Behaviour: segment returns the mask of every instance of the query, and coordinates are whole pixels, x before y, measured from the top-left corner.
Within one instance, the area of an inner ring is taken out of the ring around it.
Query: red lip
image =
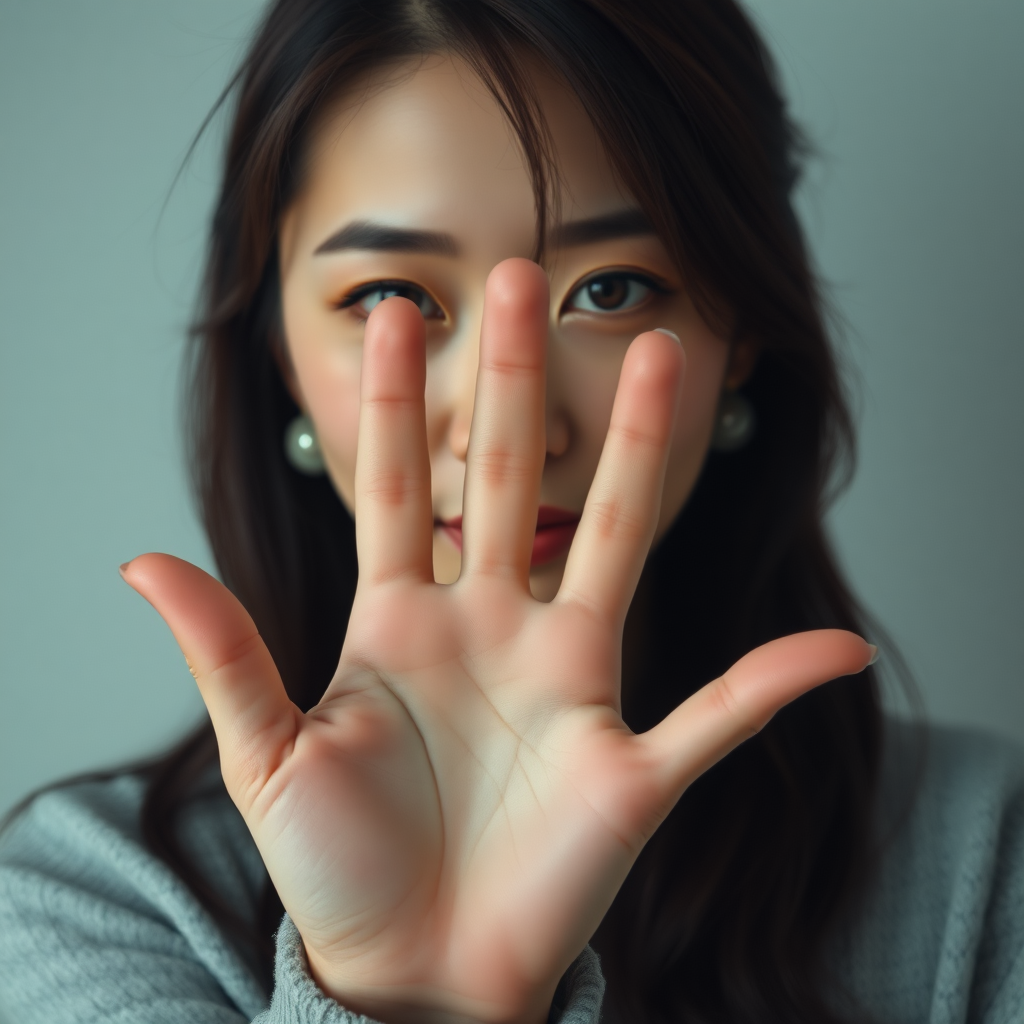
[[[573,511],[551,506],[540,506],[538,510],[537,524],[531,556],[531,568],[554,560],[569,550],[581,516]],[[437,520],[437,524],[461,552],[462,548],[462,515],[446,520]]]

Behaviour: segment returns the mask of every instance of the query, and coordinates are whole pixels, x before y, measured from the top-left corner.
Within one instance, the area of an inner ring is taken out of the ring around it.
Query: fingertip
[[[168,625],[191,664],[200,669],[222,662],[231,650],[257,633],[255,625],[246,610],[224,585],[201,568],[187,561],[165,553],[150,552],[132,559],[123,575],[127,583],[155,608]]]
[[[364,331],[364,346],[391,348],[408,344],[411,338],[414,343],[425,336],[425,320],[419,307],[409,299],[402,296],[391,296],[378,303],[371,311],[366,321]]]
[[[654,329],[637,336],[629,348],[624,366],[628,366],[629,372],[639,378],[658,380],[672,380],[678,389],[686,367],[686,354],[682,346],[671,333],[661,329]]]
[[[527,259],[517,257],[502,261],[491,270],[487,280],[481,332],[480,368],[518,369],[543,373],[545,368],[550,313],[548,277],[540,266]]]
[[[760,686],[763,681],[773,687],[781,683],[786,703],[799,693],[840,677],[857,674],[865,669],[870,662],[874,648],[855,632],[839,629],[819,629],[782,637],[765,644],[741,658],[727,673],[735,680],[748,679]]]
[[[869,643],[857,633],[846,630],[833,629],[816,631],[825,643],[834,643],[842,653],[840,657],[849,666],[847,671],[839,674],[856,674],[877,662],[879,655],[879,650],[877,646]]]
[[[119,571],[123,579],[131,586],[137,590],[169,571],[182,568],[187,571],[197,569],[183,560],[167,554],[156,552],[148,552],[131,559],[119,567]]]
[[[487,297],[493,303],[497,303],[503,307],[507,305],[516,305],[523,302],[524,297],[529,300],[534,312],[542,312],[546,321],[548,313],[549,284],[547,274],[536,262],[520,257],[512,257],[496,264],[489,273],[486,286]]]
[[[366,327],[377,326],[383,322],[388,322],[396,318],[407,320],[412,323],[423,323],[424,319],[421,311],[415,302],[403,296],[397,295],[392,295],[380,301],[370,312],[366,321]]]
[[[658,337],[660,351],[674,363],[679,366],[685,368],[686,362],[686,351],[678,335],[665,328],[658,328],[645,333]],[[672,344],[665,344],[666,338]]]
[[[145,570],[148,565],[151,569],[151,560],[157,556],[153,553],[146,553],[130,559],[119,566],[119,573],[122,579],[133,589],[140,593],[140,582],[147,578],[145,574],[140,575],[140,570]]]
[[[547,274],[539,264],[532,260],[522,257],[512,257],[499,261],[490,271],[488,281],[500,286],[507,281],[513,281],[517,283],[524,277],[536,283],[542,282],[547,283]]]
[[[412,301],[401,296],[393,296],[383,300],[371,310],[364,329],[363,360],[361,391],[363,396],[369,398],[405,397],[411,393],[422,394],[425,378],[425,348],[426,324],[419,307]]]

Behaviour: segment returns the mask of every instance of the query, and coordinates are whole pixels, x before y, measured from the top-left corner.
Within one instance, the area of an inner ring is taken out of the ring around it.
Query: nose
[[[466,462],[474,408],[480,353],[480,342],[483,314],[482,307],[472,319],[472,326],[455,352],[448,391],[449,399],[447,442],[452,453],[459,461]],[[570,433],[567,416],[559,408],[556,364],[549,347],[547,362],[547,389],[545,419],[545,432],[548,456],[557,458],[565,454],[570,445]],[[509,264],[526,264],[526,260],[508,260],[494,267],[489,275],[486,289],[508,287],[507,275],[518,269],[520,278],[522,269]],[[547,305],[546,281],[543,294],[538,293],[532,297]],[[533,266],[531,277],[533,291],[537,291],[536,272],[539,268]]]
[[[465,345],[459,354],[455,374],[455,386],[452,391],[447,438],[449,448],[458,460],[466,463],[475,398],[476,379],[479,360],[479,334],[475,342]],[[554,378],[552,362],[549,355],[547,382],[546,423],[546,449],[549,458],[557,458],[565,455],[570,445],[571,435],[568,416],[559,404],[557,382]]]

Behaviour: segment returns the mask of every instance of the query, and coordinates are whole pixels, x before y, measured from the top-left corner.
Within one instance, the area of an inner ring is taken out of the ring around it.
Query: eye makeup
[[[365,283],[351,290],[335,305],[339,309],[348,309],[359,319],[365,320],[374,307],[387,298],[399,296],[412,301],[419,309],[425,320],[445,320],[445,312],[425,289],[408,281],[400,280],[379,280]]]
[[[657,296],[673,294],[674,289],[650,274],[636,270],[615,268],[602,270],[592,273],[571,289],[560,310],[560,316],[577,313],[592,315],[609,315],[638,312]]]

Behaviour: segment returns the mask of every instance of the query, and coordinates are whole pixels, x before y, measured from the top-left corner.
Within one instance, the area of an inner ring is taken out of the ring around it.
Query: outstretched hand
[[[414,304],[397,297],[378,304],[367,321],[362,370],[355,513],[360,577],[338,670],[319,704],[304,715],[288,699],[275,666],[247,613],[226,589],[196,567],[166,555],[143,555],[126,566],[124,578],[164,616],[190,663],[217,734],[225,785],[249,827],[283,903],[303,939],[314,976],[324,990],[350,1008],[387,1021],[542,1022],[561,974],[592,935],[641,849],[693,779],[766,723],[781,706],[823,681],[863,669],[873,649],[853,634],[831,629],[784,638],[753,651],[644,735],[633,735],[620,718],[621,627],[654,532],[684,361],[679,343],[661,332],[641,334],[626,354],[605,446],[556,598],[545,605],[530,596],[529,566],[545,453],[544,420],[548,288],[542,270],[524,260],[509,260],[489,278],[463,505],[463,562],[458,582],[439,586],[433,579],[430,471],[424,421],[424,324]]]

